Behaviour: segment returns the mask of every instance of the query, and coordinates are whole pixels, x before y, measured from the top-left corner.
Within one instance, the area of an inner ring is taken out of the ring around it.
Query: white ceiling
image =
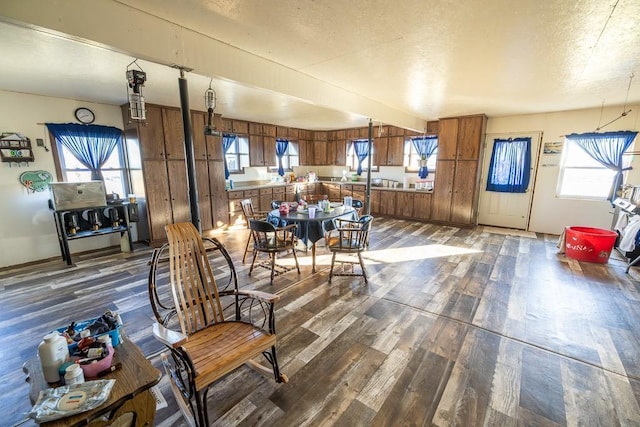
[[[468,2],[407,0],[397,2],[369,0],[281,0],[277,1],[233,0],[96,0],[88,3],[76,0],[77,13],[115,9],[144,22],[130,32],[145,28],[146,22],[161,22],[177,28],[182,48],[204,58],[212,51],[207,44],[189,43],[201,36],[267,65],[248,76],[247,61],[240,62],[232,55],[210,59],[227,67],[218,74],[202,69],[187,73],[192,108],[204,110],[202,97],[212,75],[218,101],[216,112],[225,116],[310,129],[332,129],[366,125],[372,110],[378,114],[373,121],[406,126],[401,117],[413,117],[416,123],[448,116],[482,113],[492,116],[512,115],[640,103],[640,1],[492,0]],[[33,4],[46,8],[41,1],[17,1],[0,4],[0,21],[1,89],[119,105],[126,102],[125,68],[136,58],[148,77],[143,93],[148,103],[179,106],[178,71],[169,67],[154,43],[163,43],[160,32],[146,41],[148,50],[117,45],[105,28],[80,28],[58,3],[54,11],[38,11]],[[277,93],[288,78],[299,79],[304,85],[291,84],[285,93]],[[638,75],[627,94],[631,73]],[[55,14],[48,25],[43,13]]]

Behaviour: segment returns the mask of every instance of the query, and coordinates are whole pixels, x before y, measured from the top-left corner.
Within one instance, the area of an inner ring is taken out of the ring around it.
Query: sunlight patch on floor
[[[436,244],[432,245],[427,245],[364,251],[362,254],[365,264],[393,263],[420,260],[432,258],[479,253],[483,252],[479,250]],[[316,254],[316,266],[323,266],[331,264],[331,253]],[[310,266],[312,261],[311,254],[306,255],[298,253],[298,259],[300,266]],[[285,257],[278,257],[277,263],[286,266],[291,266],[295,265],[293,257],[290,254]],[[338,254],[338,259],[344,259],[348,254]]]

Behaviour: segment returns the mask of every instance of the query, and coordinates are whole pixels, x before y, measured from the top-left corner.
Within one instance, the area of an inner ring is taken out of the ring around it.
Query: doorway
[[[524,230],[528,229],[535,180],[542,132],[486,134],[481,177],[479,200],[478,221],[479,225],[485,225]],[[531,160],[529,185],[525,193],[512,193],[487,191],[487,178],[495,141],[513,138],[522,138],[531,137]]]

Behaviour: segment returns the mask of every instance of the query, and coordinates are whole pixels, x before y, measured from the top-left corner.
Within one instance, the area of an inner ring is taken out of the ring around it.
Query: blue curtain
[[[423,179],[427,177],[429,172],[426,163],[438,147],[438,142],[437,135],[428,135],[430,136],[415,137],[411,138],[413,144],[422,161],[423,159],[426,165],[420,167],[418,173],[419,177]]]
[[[486,191],[517,193],[523,193],[527,190],[530,179],[531,157],[531,137],[507,139],[495,139],[490,163]]]
[[[611,201],[616,197],[616,193],[622,184],[623,177],[622,172],[632,169],[631,167],[623,168],[623,161],[622,156],[632,143],[638,132],[626,131],[620,131],[616,132],[594,133],[575,134],[567,135],[566,139],[576,143],[579,146],[590,156],[602,165],[616,172],[609,195],[607,200]]]
[[[69,150],[81,163],[91,171],[91,179],[96,180],[105,181],[101,169],[108,159],[116,146],[120,143],[122,136],[122,130],[109,126],[77,124],[71,123],[61,124],[45,123],[48,129],[54,137],[56,141]]]
[[[284,176],[284,170],[282,162],[282,157],[286,154],[289,142],[287,139],[276,138],[276,153],[278,160],[278,173],[280,176]]]
[[[237,135],[233,134],[223,134],[222,141],[224,159],[225,179],[228,179],[230,175],[227,162],[226,155],[228,151],[235,141],[236,141]]]
[[[366,159],[369,154],[368,139],[359,139],[353,141],[354,149],[356,155],[358,159],[357,175],[362,175],[362,162]]]

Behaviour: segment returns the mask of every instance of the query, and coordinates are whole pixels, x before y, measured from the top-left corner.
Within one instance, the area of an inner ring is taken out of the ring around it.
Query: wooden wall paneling
[[[402,218],[414,218],[414,193],[410,192],[398,191],[400,192],[396,192],[396,201],[397,203],[395,211],[395,215]]]
[[[299,145],[299,162],[301,166],[306,165],[314,165],[314,150],[313,141],[305,139],[301,139],[298,141]]]
[[[471,224],[475,221],[474,208],[474,203],[476,188],[478,162],[473,160],[462,160],[457,162],[453,182],[453,190],[451,208],[452,206],[451,217],[451,222],[462,224]]]
[[[173,214],[173,223],[183,222],[187,222],[191,220],[191,216],[185,162],[180,160],[167,160],[167,167],[171,206]]]
[[[387,151],[387,166],[403,166],[404,162],[404,150],[405,136],[396,136],[394,137],[390,137],[389,139]]]
[[[232,133],[233,131],[233,123],[232,119],[224,118],[222,120],[222,128],[224,132],[228,133]]]
[[[166,159],[185,159],[185,149],[183,124],[181,112],[179,109],[167,108],[162,109],[164,139],[165,141]]]
[[[347,144],[346,140],[342,139],[337,139],[335,142],[335,158],[334,165],[339,166],[346,166],[346,150]]]
[[[363,139],[368,139],[369,137],[369,130],[368,126],[366,127],[358,128],[358,138]],[[375,136],[375,133],[374,134]]]
[[[290,140],[297,141],[299,138],[299,129],[293,128],[288,128],[288,137]]]
[[[149,224],[150,240],[152,244],[155,241],[166,239],[165,226],[173,221],[167,167],[166,162],[162,160],[143,160],[143,170],[145,182],[145,193],[147,208],[147,213]]]
[[[213,227],[213,220],[210,190],[209,173],[208,162],[205,160],[196,160],[195,162],[198,202],[201,231],[211,230]]]
[[[387,215],[392,216],[396,215],[396,211],[397,197],[398,192],[394,191],[381,191],[380,210],[381,215]]]
[[[140,143],[141,154],[143,159],[154,160],[162,160],[166,159],[163,127],[162,110],[159,106],[147,105],[146,119],[146,123],[138,123],[138,131]]]
[[[432,201],[432,213],[431,211],[432,220],[437,221],[449,222],[451,217],[451,206],[453,187],[454,182],[455,164],[455,160],[438,160],[436,167],[437,171],[434,183],[434,189]]]
[[[228,198],[225,188],[224,165],[223,160],[212,160],[208,162],[209,164],[209,182],[212,211],[212,225],[214,229],[221,228],[228,224],[230,219]]]
[[[431,215],[432,193],[427,193],[415,192],[414,195],[414,218],[419,219],[417,220],[427,221],[431,219]]]
[[[438,152],[437,156],[438,160],[455,160],[457,155],[458,127],[458,118],[448,118],[446,119],[440,119],[439,123],[438,142]]]

